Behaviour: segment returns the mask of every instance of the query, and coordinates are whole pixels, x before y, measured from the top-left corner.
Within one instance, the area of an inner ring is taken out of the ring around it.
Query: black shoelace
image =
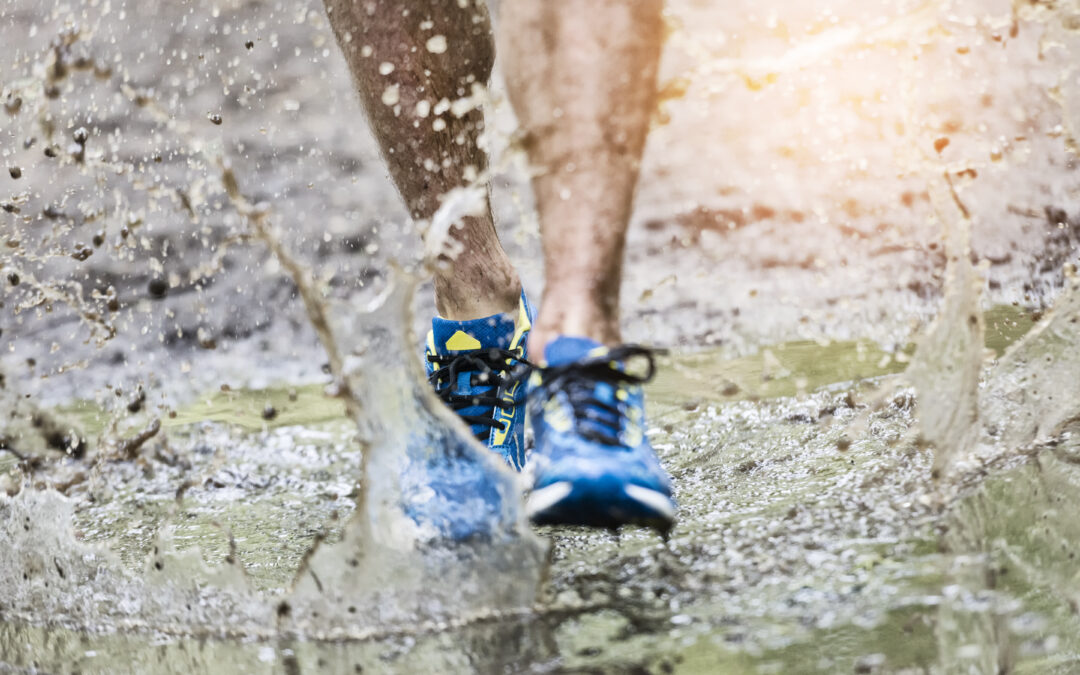
[[[504,386],[522,376],[518,375],[511,377],[509,371],[513,363],[531,366],[527,361],[512,351],[492,348],[464,351],[450,356],[428,354],[427,359],[437,367],[429,376],[429,381],[434,387],[437,395],[468,424],[485,427],[474,434],[479,441],[486,442],[493,428],[506,429],[506,423],[494,419],[494,408],[508,409],[513,407],[513,402],[502,399],[500,395]],[[456,392],[458,375],[464,372],[470,372],[470,386],[489,387],[474,394],[461,394]],[[482,414],[460,414],[460,409],[481,406],[487,410]]]
[[[640,385],[650,381],[655,374],[655,350],[639,345],[623,345],[611,349],[601,356],[552,367],[542,368],[541,401],[546,400],[557,391],[565,392],[574,416],[577,432],[585,439],[610,446],[621,446],[619,435],[625,414],[619,406],[596,399],[596,383],[603,382],[617,387],[623,384]],[[645,358],[648,366],[644,375],[637,375],[613,366],[613,362],[625,363],[637,357]]]

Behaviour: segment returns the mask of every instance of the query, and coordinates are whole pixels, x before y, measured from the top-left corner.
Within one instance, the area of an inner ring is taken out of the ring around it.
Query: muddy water
[[[185,672],[231,667],[254,672],[387,672],[466,669],[631,668],[740,672],[895,672],[910,668],[952,672],[999,653],[1035,673],[1057,663],[1068,673],[1076,626],[1063,591],[1069,587],[1069,492],[1058,492],[1073,480],[1066,450],[1054,448],[1035,458],[1014,457],[995,477],[943,507],[930,478],[932,455],[903,441],[916,424],[910,390],[900,388],[887,404],[872,412],[866,405],[895,366],[881,365],[881,356],[848,344],[825,347],[796,344],[771,348],[786,371],[760,384],[812,389],[808,395],[774,397],[759,391],[732,392],[728,386],[748,371],[746,362],[710,359],[711,369],[702,373],[699,356],[671,358],[669,371],[708,375],[698,380],[660,380],[649,391],[655,443],[677,480],[681,521],[667,544],[648,532],[600,533],[562,529],[540,532],[552,539],[554,556],[546,594],[526,614],[385,629],[358,641],[312,642],[250,629],[248,639],[224,638],[242,625],[207,627],[194,638],[162,617],[133,633],[105,624],[90,633],[6,622],[0,636],[9,665],[47,670]],[[337,542],[352,511],[356,487],[338,477],[355,474],[356,453],[348,450],[354,429],[339,407],[335,419],[279,424],[261,419],[260,406],[280,392],[229,391],[232,420],[177,426],[171,440],[175,453],[193,463],[186,474],[208,477],[190,488],[178,510],[169,475],[149,477],[121,465],[110,468],[113,497],[81,508],[73,520],[83,542],[106,542],[132,570],[146,565],[154,532],[171,519],[171,539],[182,549],[197,545],[210,566],[236,555],[250,584],[270,599],[280,594],[316,535]],[[991,337],[1005,346],[1018,336],[1008,310],[996,310],[986,324],[1010,329]],[[312,408],[309,391],[296,394],[297,411]],[[851,438],[852,423],[864,417],[865,433]],[[1029,519],[1042,519],[1045,532],[1029,532]],[[875,378],[852,384],[851,368]],[[1006,579],[986,588],[986,578]],[[839,365],[831,375],[822,363]]]
[[[366,316],[364,312],[391,285],[388,261],[414,261],[416,239],[384,177],[318,5],[67,3],[44,10],[35,3],[5,0],[0,25],[11,60],[3,74],[2,152],[11,182],[3,187],[3,443],[19,454],[0,452],[0,535],[0,665],[49,672],[631,670],[706,672],[1074,672],[1076,668],[1075,464],[1076,294],[1040,323],[1076,264],[1075,7],[1069,3],[670,3],[662,107],[652,134],[628,254],[626,335],[677,348],[649,393],[654,443],[676,479],[681,521],[667,543],[641,531],[525,530],[510,476],[488,466],[502,506],[482,547],[443,547],[394,515],[404,428],[429,434],[426,449],[456,447],[450,420],[407,375],[402,297]],[[500,228],[531,292],[538,293],[537,240],[526,189],[509,139],[514,123],[495,86],[491,127]],[[1023,348],[1005,349],[1037,323]],[[332,327],[309,310],[329,306]]]
[[[657,445],[679,482],[682,522],[666,545],[650,533],[631,531],[616,539],[611,534],[561,530],[542,533],[555,539],[550,597],[527,617],[480,623],[455,630],[409,631],[353,644],[295,645],[267,639],[246,645],[206,638],[197,645],[174,637],[103,636],[87,648],[78,632],[12,629],[10,645],[28,642],[37,646],[24,652],[49,668],[73,658],[81,671],[110,670],[121,653],[162,673],[235,661],[253,669],[288,670],[291,658],[305,671],[322,662],[341,672],[359,663],[368,671],[475,665],[483,669],[505,663],[518,670],[555,662],[565,667],[680,664],[692,669],[718,660],[752,669],[757,652],[778,664],[803,658],[783,652],[857,619],[870,625],[888,621],[891,609],[906,615],[912,591],[932,595],[942,562],[933,545],[935,535],[915,482],[925,478],[928,457],[889,450],[888,440],[900,438],[912,422],[910,401],[903,399],[873,422],[874,435],[840,452],[836,445],[847,423],[858,414],[860,389],[843,386],[804,397],[723,403],[724,392],[701,384],[691,389],[698,410],[690,411],[687,398],[664,393],[667,383],[659,382],[651,398]],[[259,448],[292,448],[324,458],[302,463],[313,475],[290,477],[287,493],[307,511],[287,522],[329,523],[329,539],[348,515],[346,485],[328,486],[318,478],[343,458],[334,448],[351,431],[347,424],[331,422],[301,427],[282,426],[255,434],[239,431],[227,446],[227,457],[212,482],[192,489],[176,521],[173,540],[200,543],[205,558],[216,564],[229,555],[228,537],[208,519],[229,522],[240,559],[257,585],[271,590],[289,579],[277,570],[295,568],[314,532],[298,528],[272,536],[275,544],[257,539],[264,526],[243,511],[262,512],[271,522],[283,494],[275,486],[243,487],[244,499],[214,494],[237,489],[236,485],[215,486],[227,477],[279,475],[278,463],[296,462],[289,452],[269,466],[251,464]],[[129,527],[133,520],[155,531],[152,506],[132,515],[102,516],[129,500],[118,494],[106,510],[90,509],[76,516],[76,528],[108,521],[109,527],[83,530],[85,540],[108,541],[137,567],[149,552],[144,532]],[[785,362],[792,373],[777,380],[802,378],[817,358],[840,355],[820,348],[817,353]],[[144,496],[144,505],[174,503],[171,491]],[[744,366],[734,362],[709,374],[733,379]],[[857,646],[828,656],[838,663],[863,655]],[[852,508],[851,486],[866,483],[858,498],[868,510]],[[730,449],[722,462],[709,449],[712,442]],[[318,490],[332,492],[317,501],[308,496]],[[915,651],[917,658],[932,659],[935,653]],[[258,402],[260,393],[235,394]],[[893,522],[900,511],[911,524]],[[932,632],[922,624],[924,646]]]

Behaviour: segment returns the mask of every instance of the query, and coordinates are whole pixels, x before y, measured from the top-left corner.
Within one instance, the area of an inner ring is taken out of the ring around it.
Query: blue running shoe
[[[609,349],[588,338],[560,336],[546,345],[543,364],[532,372],[527,402],[536,439],[531,461],[534,483],[527,505],[530,518],[537,524],[566,524],[613,528],[626,524],[641,524],[666,532],[673,526],[676,509],[669,476],[661,466],[645,436],[644,403],[641,385],[653,377],[655,366],[651,350],[632,344]],[[648,370],[643,376],[627,372],[627,362],[636,358],[647,359]]]
[[[533,312],[523,292],[517,316],[509,313],[465,321],[455,321],[436,317],[427,338],[427,371],[429,379],[439,397],[467,423],[477,440],[501,456],[513,469],[521,471],[525,458],[524,433],[525,403],[525,387],[521,377],[511,377],[512,371],[520,364],[525,364],[527,339],[531,326]]]

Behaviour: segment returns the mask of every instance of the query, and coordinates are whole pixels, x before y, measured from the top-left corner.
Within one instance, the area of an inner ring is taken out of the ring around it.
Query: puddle
[[[812,391],[831,384],[878,377],[903,372],[914,350],[913,344],[891,354],[870,341],[795,341],[767,347],[752,356],[730,359],[723,350],[703,350],[661,358],[663,367],[649,386],[649,403],[659,410],[698,399],[720,401],[789,396]],[[286,426],[309,426],[347,419],[345,403],[328,391],[325,384],[284,385],[254,390],[225,387],[196,396],[161,419],[163,429],[179,429],[202,422],[219,423],[252,432]],[[999,305],[984,312],[985,345],[1000,357],[1006,348],[1025,335],[1035,323],[1032,312],[1008,305]],[[95,401],[76,401],[56,408],[90,437],[100,434],[108,422],[108,416]],[[139,418],[129,421],[132,429],[146,424]]]
[[[620,536],[567,528],[543,530],[554,552],[546,596],[523,614],[411,625],[345,642],[296,641],[253,630],[248,640],[226,639],[208,626],[197,641],[146,624],[137,632],[98,634],[6,623],[0,644],[23,645],[9,665],[46,669],[78,664],[80,672],[109,672],[120,662],[138,663],[147,672],[203,671],[225,662],[253,672],[340,671],[361,666],[365,672],[470,668],[511,670],[639,667],[697,673],[719,663],[730,672],[842,672],[869,666],[888,673],[908,667],[940,667],[958,647],[942,643],[942,627],[957,612],[977,612],[976,601],[956,595],[956,555],[940,547],[940,534],[950,521],[963,522],[964,542],[951,545],[969,554],[997,538],[1030,552],[1013,534],[975,537],[972,516],[994,485],[1014,485],[1032,469],[1020,459],[1016,479],[1004,475],[942,513],[929,474],[932,456],[903,442],[915,424],[913,399],[906,389],[870,417],[866,436],[845,444],[848,427],[868,410],[863,402],[888,375],[869,370],[872,381],[850,383],[850,372],[879,363],[879,353],[860,361],[855,345],[795,345],[773,347],[790,371],[776,381],[807,379],[817,390],[800,395],[723,401],[723,393],[656,382],[649,391],[655,444],[678,484],[681,520],[667,545],[646,531],[627,530]],[[168,517],[176,548],[197,547],[207,564],[220,566],[231,553],[230,534],[250,585],[271,597],[286,587],[315,537],[339,543],[358,488],[341,477],[356,475],[355,429],[340,412],[336,420],[320,421],[321,407],[303,404],[315,417],[300,426],[261,421],[260,404],[280,392],[222,391],[236,418],[168,429],[170,446],[193,463],[184,472],[209,478],[187,489],[183,505],[173,514],[175,476],[148,478],[125,466],[114,468],[112,498],[74,515],[85,542],[108,542],[131,570],[144,563],[153,534]],[[1020,626],[1010,636],[1017,662],[1043,664],[1050,658],[1071,662],[1056,649],[1073,620],[1047,618],[1025,599],[1050,592],[1038,575],[1007,589],[1002,617]],[[713,361],[714,375],[730,378],[752,370],[745,360]],[[697,371],[705,357],[695,354],[668,356],[673,371]],[[986,321],[1014,327],[1019,314],[998,308]],[[1028,513],[996,514],[994,527],[1025,520]],[[965,624],[954,630],[952,640],[972,640],[976,629]],[[900,643],[886,638],[898,631],[906,637]],[[124,471],[133,490],[122,487]]]

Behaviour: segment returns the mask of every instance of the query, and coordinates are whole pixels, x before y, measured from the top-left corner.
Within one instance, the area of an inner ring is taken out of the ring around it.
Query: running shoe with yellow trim
[[[528,407],[536,440],[529,466],[535,480],[526,505],[531,519],[538,524],[564,524],[614,528],[627,524],[641,524],[666,532],[673,525],[676,511],[670,479],[645,436],[644,401],[641,385],[651,379],[656,368],[651,350],[634,344],[608,348],[588,338],[561,336],[551,341],[544,350],[544,362],[534,369],[529,382]],[[627,368],[636,360],[644,360],[647,368],[643,375],[634,374]]]
[[[524,428],[526,387],[523,378],[510,376],[515,368],[525,363],[527,339],[532,324],[533,310],[522,292],[518,311],[465,321],[457,321],[436,317],[427,338],[426,362],[428,377],[438,396],[466,422],[477,440],[502,457],[515,470],[521,470],[525,459]]]

